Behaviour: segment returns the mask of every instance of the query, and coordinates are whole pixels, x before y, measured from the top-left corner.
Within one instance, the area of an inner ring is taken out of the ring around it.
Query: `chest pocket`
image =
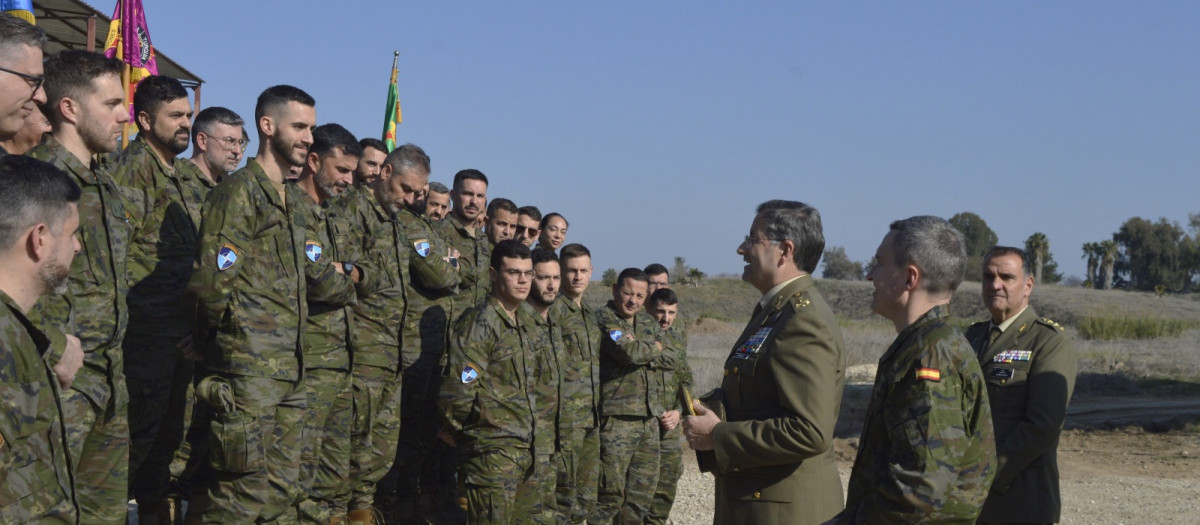
[[[290,267],[285,261],[285,257],[290,257],[291,253],[290,245],[292,241],[290,231],[281,222],[272,221],[255,233],[252,249],[256,251],[260,250],[272,253],[260,253],[246,254],[258,257],[257,264],[269,264],[275,268],[268,274],[275,275],[285,275],[293,272],[287,271]]]

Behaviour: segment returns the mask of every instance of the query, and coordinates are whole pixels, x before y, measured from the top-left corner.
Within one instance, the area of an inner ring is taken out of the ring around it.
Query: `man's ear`
[[[267,136],[273,136],[276,131],[274,122],[272,117],[268,115],[263,115],[258,121],[258,126],[260,131]]]
[[[141,130],[150,130],[152,125],[151,121],[150,116],[147,111],[139,111],[136,116],[136,122]]]
[[[779,246],[781,250],[780,264],[781,264],[794,260],[794,254],[796,247],[794,243],[790,240],[783,240],[785,241],[780,241]]]
[[[309,170],[315,175],[320,169],[321,165],[321,158],[317,153],[313,152],[306,155],[306,164]]]
[[[73,124],[78,124],[79,120],[80,103],[69,97],[63,97],[57,102],[56,107],[62,121]]]
[[[906,274],[905,287],[906,291],[913,291],[918,287],[923,277],[923,275],[920,269],[914,265],[911,264],[906,266],[905,270]]]
[[[26,236],[26,243],[28,254],[32,260],[39,262],[49,256],[51,231],[45,223],[39,223],[30,228]]]
[[[385,181],[389,180],[392,174],[393,169],[391,165],[385,162],[380,167],[380,172],[378,178],[381,181]]]

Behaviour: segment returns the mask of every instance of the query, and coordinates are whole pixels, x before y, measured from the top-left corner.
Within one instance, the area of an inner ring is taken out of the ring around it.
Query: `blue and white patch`
[[[480,376],[477,365],[473,363],[468,363],[463,369],[461,373],[461,382],[464,384],[470,384],[477,380]]]
[[[413,246],[417,253],[420,257],[424,258],[430,253],[431,247],[430,242],[426,239],[419,239],[413,242]]]
[[[614,329],[609,331],[609,336],[611,340],[615,342],[620,340],[623,334],[622,330]]]
[[[746,342],[736,348],[734,353],[734,357],[740,359],[747,359],[752,355],[757,354],[768,337],[772,327],[766,326],[762,327],[746,340]]]
[[[237,261],[239,256],[239,252],[237,248],[231,244],[225,243],[220,249],[217,255],[216,260],[217,267],[219,271],[223,271],[233,267]]]
[[[319,242],[313,241],[306,241],[304,251],[307,258],[314,263],[319,262],[322,256],[323,248]]]

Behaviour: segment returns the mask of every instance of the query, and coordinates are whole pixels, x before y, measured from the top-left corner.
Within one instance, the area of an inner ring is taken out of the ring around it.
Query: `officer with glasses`
[[[43,85],[43,47],[47,39],[43,31],[21,19],[7,14],[0,14],[0,73],[0,115],[0,141],[8,140],[25,126],[26,118],[47,100]],[[7,155],[7,151],[0,147],[0,156]]]

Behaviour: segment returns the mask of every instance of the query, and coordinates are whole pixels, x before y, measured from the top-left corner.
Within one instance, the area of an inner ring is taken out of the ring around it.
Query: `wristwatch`
[[[342,262],[342,268],[346,276],[351,276],[356,266],[351,262]]]

